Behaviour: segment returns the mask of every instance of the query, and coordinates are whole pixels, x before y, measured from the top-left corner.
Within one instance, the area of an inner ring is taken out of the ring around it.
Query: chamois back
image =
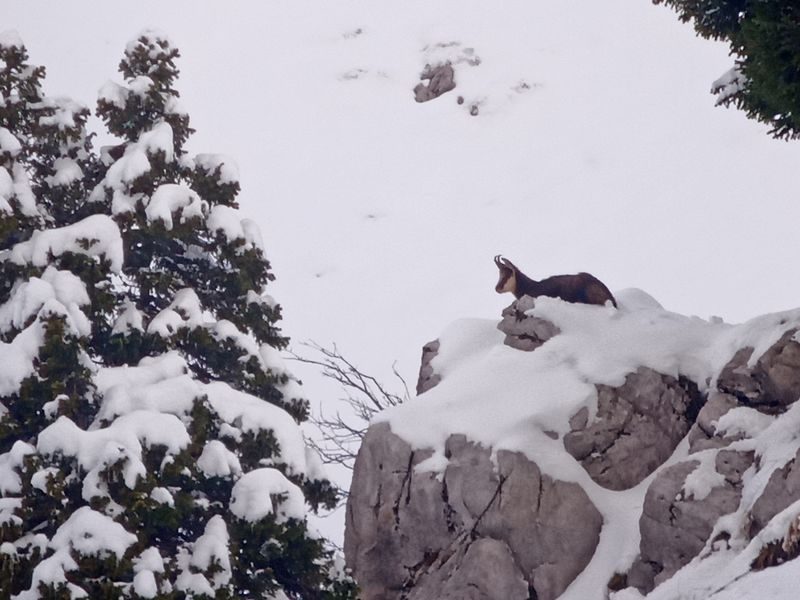
[[[528,277],[523,273],[510,261],[498,255],[494,258],[500,274],[496,289],[498,293],[510,292],[517,298],[527,295],[533,297],[545,296],[559,298],[568,302],[604,305],[609,301],[617,308],[616,300],[608,289],[599,279],[588,273],[583,272],[572,275],[556,275],[537,281]]]

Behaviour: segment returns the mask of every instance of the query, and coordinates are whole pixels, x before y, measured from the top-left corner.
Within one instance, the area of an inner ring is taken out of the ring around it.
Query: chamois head
[[[499,293],[511,292],[516,295],[517,281],[517,275],[518,269],[513,263],[500,255],[494,256],[494,261],[499,270],[499,279],[495,289]]]

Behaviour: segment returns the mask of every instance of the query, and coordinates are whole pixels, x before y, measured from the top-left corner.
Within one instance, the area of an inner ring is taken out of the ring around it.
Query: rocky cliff
[[[793,599],[800,565],[800,491],[800,310],[761,317],[739,326],[669,313],[641,291],[618,292],[620,309],[569,304],[556,300],[522,298],[503,312],[502,321],[459,321],[424,349],[417,399],[381,415],[368,431],[357,460],[347,508],[345,554],[365,600],[436,599],[550,600],[727,599],[758,597]]]

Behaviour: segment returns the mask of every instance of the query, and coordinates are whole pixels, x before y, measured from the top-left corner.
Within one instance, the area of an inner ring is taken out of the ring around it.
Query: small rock
[[[454,70],[450,62],[433,66],[427,65],[420,77],[423,83],[418,84],[414,89],[415,99],[418,102],[426,102],[436,98],[452,90],[456,87],[454,74]]]
[[[720,373],[717,383],[719,390],[734,395],[741,403],[751,405],[762,412],[777,413],[785,411],[787,406],[795,402],[800,396],[800,344],[795,340],[796,328],[784,333],[782,337],[760,357],[752,367],[747,366],[754,349],[744,348],[738,351]]]
[[[422,351],[421,365],[416,386],[416,393],[419,395],[435,387],[441,380],[441,376],[435,373],[430,361],[438,355],[440,344],[439,340],[435,340],[424,345]]]
[[[528,296],[524,296],[515,301],[502,312],[503,319],[497,326],[499,330],[506,334],[505,344],[518,350],[531,351],[536,349],[549,339],[559,333],[558,328],[548,321],[526,314],[526,312],[535,306],[535,299]]]

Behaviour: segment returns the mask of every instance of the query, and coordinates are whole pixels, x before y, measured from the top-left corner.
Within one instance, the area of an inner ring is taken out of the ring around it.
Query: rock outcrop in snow
[[[444,598],[544,600],[738,598],[761,585],[765,568],[775,575],[774,598],[792,598],[800,562],[792,560],[800,551],[800,363],[800,310],[761,317],[739,326],[670,314],[640,291],[620,292],[620,309],[573,305],[550,299],[521,299],[504,311],[502,322],[460,321],[424,349],[417,399],[380,415],[369,429],[359,454],[348,504],[345,553],[366,600]]]
[[[451,435],[445,445],[446,466],[441,477],[416,472],[431,456],[431,451],[416,451],[381,423],[371,428],[364,442],[358,471],[354,478],[349,499],[345,547],[353,569],[357,572],[363,598],[407,597],[422,600],[433,598],[487,598],[505,600],[529,598],[529,580],[536,579],[538,599],[555,599],[589,562],[598,541],[603,518],[578,484],[556,480],[542,473],[535,464],[519,452],[498,451],[497,455],[457,434]],[[493,563],[479,579],[471,563],[479,564]]]

